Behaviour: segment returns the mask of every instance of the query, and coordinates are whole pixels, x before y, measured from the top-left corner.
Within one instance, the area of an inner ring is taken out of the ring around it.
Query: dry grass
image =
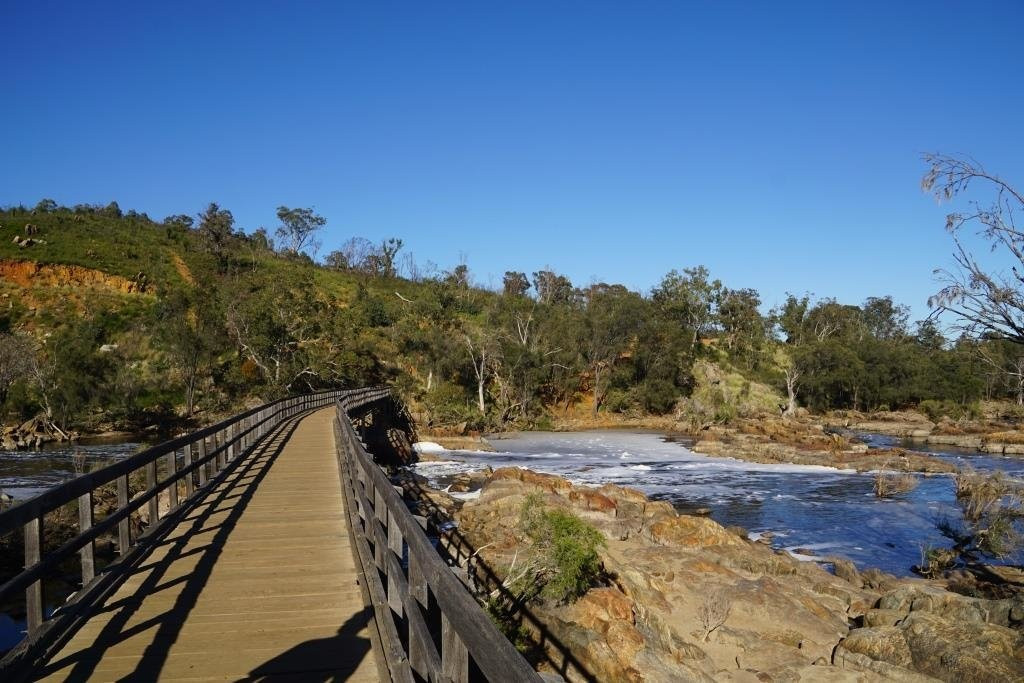
[[[905,472],[880,471],[875,475],[874,486],[875,497],[884,498],[899,494],[907,493],[915,489],[918,484],[918,479],[913,473]]]
[[[970,469],[962,469],[954,477],[957,499],[960,503],[965,518],[972,522],[977,522],[998,508],[1003,497],[1011,492],[1011,487],[1002,472],[996,472],[992,474],[982,474]]]

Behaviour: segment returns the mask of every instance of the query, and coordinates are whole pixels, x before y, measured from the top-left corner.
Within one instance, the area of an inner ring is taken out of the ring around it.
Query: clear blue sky
[[[923,316],[934,267],[950,264],[950,240],[943,230],[945,209],[920,192],[921,151],[968,152],[1011,181],[1024,185],[1024,52],[1021,48],[1022,2],[683,2],[349,2],[5,2],[0,10],[3,104],[0,108],[0,204],[33,203],[46,196],[65,204],[118,202],[154,216],[197,211],[212,200],[232,210],[241,228],[275,227],[277,205],[313,206],[329,219],[325,252],[351,236],[402,237],[417,259],[451,268],[463,254],[478,281],[498,283],[506,268],[531,272],[548,264],[582,284],[596,278],[647,290],[669,269],[705,264],[731,287],[756,287],[770,307],[791,290],[857,303],[869,295],[892,294]]]

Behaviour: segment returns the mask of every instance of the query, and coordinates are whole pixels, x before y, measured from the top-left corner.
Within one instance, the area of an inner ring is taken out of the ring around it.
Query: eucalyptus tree
[[[922,188],[941,201],[950,201],[963,197],[967,199],[964,208],[947,214],[945,226],[954,241],[955,268],[934,271],[944,287],[928,300],[937,315],[948,312],[954,315],[956,328],[973,335],[985,334],[1024,344],[1024,271],[1024,225],[1018,224],[1024,211],[1024,195],[1001,177],[990,172],[973,159],[939,154],[928,154],[923,157],[930,167],[922,180]],[[979,260],[963,238],[965,231],[973,230],[990,248],[996,259],[1004,259],[1011,264],[1008,272],[995,263],[985,264]],[[985,201],[976,198],[975,188],[988,196]]]
[[[233,214],[228,210],[222,209],[215,203],[210,203],[206,209],[198,215],[198,232],[206,251],[215,258],[220,272],[226,272],[229,260],[230,250],[235,234]]]
[[[704,265],[686,269],[681,273],[675,270],[670,271],[654,289],[652,293],[652,299],[664,315],[675,320],[689,336],[691,353],[696,353],[698,342],[711,334],[714,329],[717,318],[716,306],[721,297],[723,287],[720,281],[710,279],[710,273]]]
[[[281,239],[285,250],[293,254],[301,253],[311,248],[315,254],[319,250],[320,244],[316,238],[316,234],[328,223],[324,217],[314,212],[312,208],[289,208],[285,206],[278,206],[276,214],[281,223],[274,234]]]

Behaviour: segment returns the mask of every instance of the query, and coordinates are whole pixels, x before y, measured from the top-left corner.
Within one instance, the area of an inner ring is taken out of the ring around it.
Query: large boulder
[[[466,503],[457,514],[458,528],[491,569],[503,577],[516,562],[521,568],[525,539],[517,523],[527,496],[539,496],[543,504],[568,509],[601,531],[607,542],[600,554],[608,580],[572,604],[538,603],[527,608],[542,625],[548,657],[557,662],[569,652],[580,668],[563,667],[569,680],[582,680],[589,675],[599,680],[632,681],[722,680],[745,681],[784,680],[878,680],[879,675],[869,669],[840,668],[831,664],[834,647],[848,634],[850,620],[861,616],[876,602],[879,595],[743,537],[706,517],[679,515],[667,503],[650,501],[637,490],[608,485],[596,489],[574,486],[563,478],[512,468],[494,471],[477,500]],[[709,632],[702,619],[716,604],[722,619]]]
[[[852,630],[836,652],[841,660],[847,652],[862,655],[874,661],[910,669],[947,681],[998,681],[1024,680],[1024,637],[1018,617],[1024,617],[1024,602],[1021,598],[990,600],[963,596],[935,586],[915,584],[900,587],[883,595],[875,608],[863,616],[865,627]]]

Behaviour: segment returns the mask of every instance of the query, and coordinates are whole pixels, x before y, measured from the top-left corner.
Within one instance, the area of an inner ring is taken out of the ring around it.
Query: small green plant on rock
[[[532,574],[537,583],[542,586],[540,593],[543,597],[562,603],[573,602],[599,581],[602,573],[602,566],[597,550],[605,545],[605,540],[597,530],[572,513],[562,509],[545,506],[540,495],[532,494],[526,498],[520,512],[520,527],[532,543]]]

